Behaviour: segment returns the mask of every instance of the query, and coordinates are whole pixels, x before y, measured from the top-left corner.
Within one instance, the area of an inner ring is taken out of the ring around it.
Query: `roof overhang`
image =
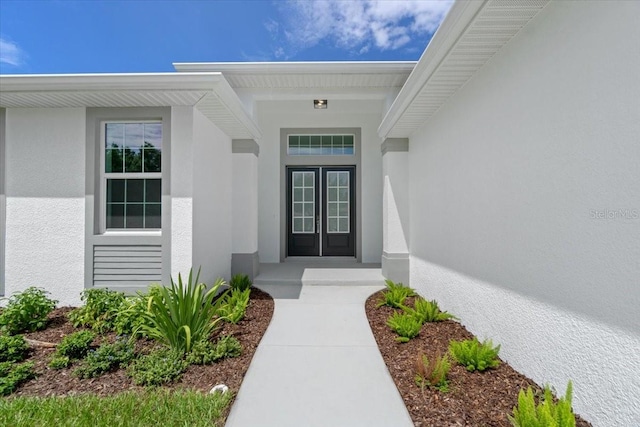
[[[381,138],[407,138],[432,116],[463,86],[549,2],[549,0],[531,0],[524,2],[493,0],[482,1],[456,1],[437,31],[378,128],[378,133]]]
[[[8,108],[108,107],[194,106],[231,138],[238,139],[258,139],[262,136],[258,127],[253,120],[246,112],[239,98],[221,73],[209,72],[199,73],[151,73],[129,74],[78,74],[56,75],[0,75],[0,107]]]

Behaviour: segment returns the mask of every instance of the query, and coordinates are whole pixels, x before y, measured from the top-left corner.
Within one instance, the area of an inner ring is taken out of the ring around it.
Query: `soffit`
[[[156,74],[96,74],[74,75],[12,75],[0,76],[0,108],[57,108],[80,107],[140,107],[163,106],[194,106],[231,138],[238,139],[255,139],[260,137],[259,129],[245,111],[239,99],[220,73],[160,73]]]
[[[456,2],[443,23],[437,32],[378,129],[381,138],[407,138],[441,108],[455,93],[532,19],[533,19],[550,0],[491,0],[482,2]]]

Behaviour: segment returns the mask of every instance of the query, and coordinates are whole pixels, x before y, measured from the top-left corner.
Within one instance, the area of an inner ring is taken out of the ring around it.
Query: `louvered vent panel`
[[[128,245],[112,246],[98,245],[94,247],[93,282],[95,287],[124,287],[128,288],[135,287],[145,287],[152,283],[160,283],[162,279],[162,251],[160,245]]]

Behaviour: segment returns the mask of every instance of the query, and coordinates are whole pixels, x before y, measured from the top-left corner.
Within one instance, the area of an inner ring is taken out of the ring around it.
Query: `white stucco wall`
[[[219,276],[229,281],[230,275],[232,244],[232,162],[231,139],[197,110],[193,110],[193,144],[194,151],[192,171],[194,175],[193,184],[193,263],[195,268],[202,266],[201,280],[210,285]]]
[[[639,2],[552,2],[515,38],[410,139],[411,253],[411,284],[427,297],[437,299],[443,308],[454,312],[472,332],[502,345],[501,355],[514,367],[541,384],[549,382],[562,393],[569,378],[574,382],[574,409],[597,426],[640,425],[640,262],[640,78],[640,28],[637,24],[640,8]]]
[[[393,152],[389,151],[383,157],[383,177],[384,181],[383,204],[384,217],[383,230],[383,248],[386,253],[408,253],[409,249],[408,244],[410,232],[409,211],[409,187],[408,152]]]
[[[6,256],[5,267],[7,295],[34,286],[46,288],[61,305],[76,305],[80,303],[80,293],[84,288],[85,166],[85,110],[81,108],[64,109],[6,109]]]
[[[356,208],[362,209],[362,263],[379,263],[382,251],[382,165],[380,147],[381,141],[376,131],[381,119],[382,101],[363,101],[331,100],[328,110],[313,110],[311,98],[304,101],[258,101],[257,106],[258,122],[263,135],[260,145],[259,168],[259,254],[261,262],[272,263],[280,261],[280,213],[280,128],[360,127],[362,131],[361,183],[362,187],[362,206]]]

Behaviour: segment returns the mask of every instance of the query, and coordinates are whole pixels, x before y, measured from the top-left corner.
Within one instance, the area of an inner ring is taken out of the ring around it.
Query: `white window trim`
[[[109,173],[105,172],[106,153],[106,125],[111,123],[122,124],[155,123],[163,124],[162,120],[104,120],[100,122],[100,139],[99,143],[100,157],[99,167],[100,171],[99,177],[100,197],[100,233],[104,235],[125,236],[131,236],[138,235],[143,236],[162,235],[162,228],[152,229],[135,228],[113,229],[106,228],[107,206],[107,179],[161,179],[161,188],[164,184],[162,177],[162,172],[144,173]],[[164,155],[164,125],[162,131],[163,138],[162,155]],[[163,214],[161,209],[161,218]]]

